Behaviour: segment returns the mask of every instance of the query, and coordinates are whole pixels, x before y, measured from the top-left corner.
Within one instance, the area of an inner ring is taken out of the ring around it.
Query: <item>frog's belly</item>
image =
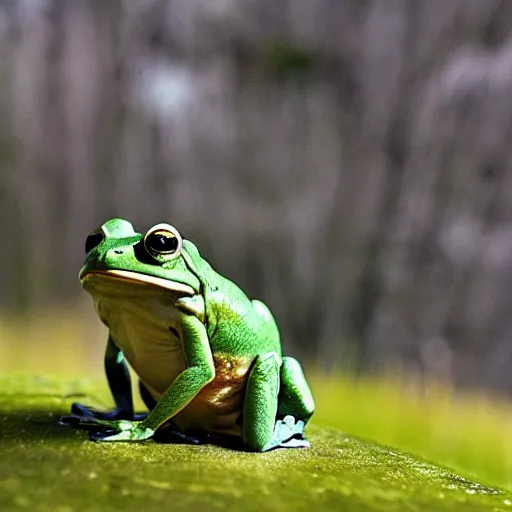
[[[186,364],[180,340],[173,334],[165,322],[145,321],[143,317],[126,314],[119,314],[114,322],[110,322],[110,332],[116,344],[122,351],[127,361],[155,399],[159,400],[178,375],[186,368]]]
[[[151,314],[133,302],[123,304],[122,309],[112,302],[106,301],[96,301],[96,305],[99,315],[107,325],[116,344],[123,353],[127,361],[154,398],[158,401],[180,373],[186,369],[186,363],[181,343],[178,337],[173,334],[172,329],[176,329],[179,321],[172,308],[166,309],[167,316]],[[215,374],[213,381],[206,385],[190,403],[172,419],[171,423],[184,432],[195,430],[233,435],[241,435],[241,429],[239,420],[243,408],[245,385],[253,358],[233,357],[221,354],[214,354]]]

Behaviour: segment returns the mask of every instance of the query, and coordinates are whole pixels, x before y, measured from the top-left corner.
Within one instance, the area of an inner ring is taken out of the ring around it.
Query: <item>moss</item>
[[[0,379],[2,392],[0,398],[0,510],[8,511],[28,508],[40,511],[151,510],[304,510],[308,509],[360,511],[453,510],[510,510],[512,498],[503,491],[478,484],[420,459],[348,436],[338,431],[310,426],[309,435],[313,447],[309,450],[279,450],[264,454],[241,453],[213,446],[162,445],[152,442],[133,444],[102,444],[87,441],[85,432],[57,425],[58,416],[68,411],[70,403],[77,399],[95,405],[106,400],[106,390],[93,381],[58,382],[35,378],[4,378]]]
[[[356,377],[347,373],[338,373],[327,376],[322,372],[312,370],[308,372],[308,380],[312,387],[317,407],[314,420],[321,425],[343,430],[377,442],[404,450],[453,468],[464,476],[512,490],[512,447],[510,443],[510,426],[512,422],[512,406],[508,399],[477,390],[456,390],[450,383],[423,376],[420,381],[419,377],[396,369],[392,372]]]

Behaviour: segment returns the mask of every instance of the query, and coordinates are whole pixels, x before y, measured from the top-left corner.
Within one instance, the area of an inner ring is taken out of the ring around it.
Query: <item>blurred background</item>
[[[77,279],[87,233],[112,216],[126,217],[142,231],[163,220],[174,225],[197,246],[213,267],[271,306],[281,328],[284,348],[309,366],[319,402],[318,421],[401,446],[507,484],[512,477],[512,455],[507,441],[512,425],[509,401],[512,383],[512,2],[503,0],[213,0],[0,0],[0,370],[101,376],[105,333]]]

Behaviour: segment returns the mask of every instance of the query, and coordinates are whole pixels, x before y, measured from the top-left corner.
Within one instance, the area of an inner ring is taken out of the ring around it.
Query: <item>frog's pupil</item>
[[[85,247],[85,252],[88,253],[94,248],[102,242],[104,238],[104,236],[103,232],[97,232],[89,235],[86,240]]]
[[[172,236],[168,236],[161,234],[156,233],[149,236],[146,243],[154,250],[158,252],[167,253],[176,251],[178,247],[178,241],[176,237]]]

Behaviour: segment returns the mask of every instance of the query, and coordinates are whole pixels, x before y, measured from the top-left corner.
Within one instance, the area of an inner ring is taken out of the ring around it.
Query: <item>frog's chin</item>
[[[81,283],[84,287],[88,280],[98,278],[107,278],[114,279],[118,281],[126,281],[132,283],[137,283],[143,285],[151,285],[163,289],[178,293],[192,296],[196,294],[196,291],[189,285],[166,279],[154,276],[123,270],[117,270],[113,269],[107,270],[87,270],[83,269],[80,271],[79,278]]]

